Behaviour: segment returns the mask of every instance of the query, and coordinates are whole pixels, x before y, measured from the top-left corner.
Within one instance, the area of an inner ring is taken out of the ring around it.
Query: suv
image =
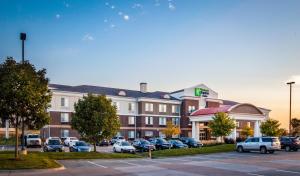
[[[274,153],[275,150],[279,150],[281,149],[280,142],[278,138],[279,137],[250,137],[252,138],[248,138],[246,141],[237,143],[236,146],[237,151],[239,152],[250,151],[260,151],[260,153],[264,154],[268,152],[270,153]]]
[[[42,145],[40,136],[37,134],[28,134],[26,137],[26,143],[27,147],[33,146],[37,146],[41,147]]]
[[[294,151],[298,151],[298,150],[300,147],[300,140],[296,137],[281,137],[280,141],[281,143],[281,149],[285,149],[286,152],[287,150],[287,152],[292,150]]]
[[[134,140],[132,145],[138,150],[142,152],[151,150],[155,150],[156,149],[155,146],[148,141],[144,139],[137,139],[135,140]]]
[[[165,139],[159,138],[152,138],[148,140],[150,141],[149,142],[154,145],[157,150],[169,149],[171,148],[171,144],[167,141]]]
[[[184,144],[188,145],[189,148],[193,148],[202,147],[203,145],[200,141],[196,141],[194,138],[188,137],[182,137],[181,139],[180,137],[180,142],[181,140]]]

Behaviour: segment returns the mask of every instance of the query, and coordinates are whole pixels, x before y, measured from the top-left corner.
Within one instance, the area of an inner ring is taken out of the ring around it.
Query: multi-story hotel
[[[241,130],[246,125],[252,127],[255,131],[256,136],[260,135],[259,128],[259,124],[267,118],[270,110],[262,108],[249,104],[242,104],[232,101],[218,99],[218,93],[217,93],[203,84],[198,85],[188,88],[172,92],[163,92],[159,91],[151,92],[147,92],[147,83],[140,83],[140,90],[130,90],[118,88],[113,88],[83,85],[77,86],[71,86],[54,84],[50,84],[49,87],[53,94],[51,104],[51,108],[48,109],[51,119],[50,124],[45,126],[41,129],[41,136],[46,138],[50,136],[58,136],[60,137],[75,136],[79,137],[78,133],[70,127],[70,123],[74,110],[74,103],[89,93],[105,95],[112,100],[113,104],[117,107],[117,113],[121,122],[121,127],[118,135],[121,135],[128,139],[147,137],[165,137],[161,131],[166,127],[167,120],[175,124],[181,127],[181,136],[190,136],[197,139],[206,140],[211,138],[207,125],[216,112],[228,112],[230,116],[236,120],[237,127],[230,136],[233,138],[238,137]]]

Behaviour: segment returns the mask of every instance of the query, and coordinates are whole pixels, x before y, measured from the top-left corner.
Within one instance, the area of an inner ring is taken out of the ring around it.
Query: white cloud
[[[61,15],[60,17],[60,14],[57,14],[55,15],[56,19],[60,19]]]
[[[107,23],[109,21],[106,19],[104,19],[104,23]]]
[[[114,7],[112,4],[111,9],[115,9],[115,5]]]
[[[111,28],[115,28],[117,26],[113,24],[110,25]]]
[[[84,41],[93,41],[94,39],[94,37],[89,34],[85,34],[82,39]]]
[[[121,15],[119,16],[123,15],[123,12],[119,11],[121,12],[118,12],[118,15]]]
[[[293,81],[298,85],[300,85],[300,75],[293,75],[286,81],[289,82]]]
[[[123,16],[124,20],[128,21],[130,18],[128,15],[125,15]]]
[[[168,5],[168,8],[171,10],[175,10],[176,8],[174,4],[170,1]]]

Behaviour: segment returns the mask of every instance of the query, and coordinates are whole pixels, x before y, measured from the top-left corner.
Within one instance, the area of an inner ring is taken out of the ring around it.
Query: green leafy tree
[[[38,129],[48,123],[50,118],[46,110],[49,106],[51,99],[51,94],[48,88],[48,84],[49,80],[45,77],[46,73],[45,69],[40,70],[36,70],[35,66],[26,61],[23,63],[18,63],[12,58],[7,58],[3,64],[0,64],[0,113],[1,117],[8,117],[11,123],[15,128],[15,135],[16,139],[15,148],[15,158],[18,159],[18,139],[19,129],[21,122],[28,127]]]
[[[229,117],[228,113],[220,112],[214,115],[213,120],[209,122],[208,126],[211,130],[212,131],[212,135],[217,137],[221,137],[221,141],[223,142],[223,138],[224,136],[228,136],[232,131],[235,127],[235,123],[233,119]]]
[[[101,95],[97,96],[91,94],[87,94],[89,95],[84,97],[75,104],[75,113],[71,121],[72,128],[77,130],[83,138],[94,145],[94,150],[96,153],[96,142],[102,140],[106,138],[110,138],[116,135],[120,128],[120,121],[116,113],[116,107],[112,105],[111,99],[107,99],[105,95]]]
[[[173,135],[179,135],[181,131],[179,127],[178,126],[173,124],[172,121],[167,121],[166,128],[162,130],[162,133],[166,135],[167,138],[172,138]]]
[[[300,119],[294,118],[291,120],[292,132],[292,133],[294,136],[299,135],[300,135]]]
[[[282,134],[282,130],[280,129],[280,125],[281,125],[278,120],[270,119],[266,120],[266,121],[261,123],[260,128],[262,134],[266,136],[280,136]]]
[[[246,126],[242,129],[241,134],[244,138],[245,137],[253,136],[254,132],[252,128],[248,126]]]

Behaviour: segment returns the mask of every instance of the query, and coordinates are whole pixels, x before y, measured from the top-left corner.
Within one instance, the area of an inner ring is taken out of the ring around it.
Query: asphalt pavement
[[[20,175],[35,176],[40,175],[47,176],[58,175],[62,176],[93,175],[109,175],[124,176],[128,175],[143,176],[165,176],[169,175],[180,176],[182,175],[187,176],[227,176],[275,176],[300,176],[300,152],[287,152],[281,151],[274,154],[246,153],[239,153],[233,152],[204,155],[200,155],[154,159],[124,159],[115,160],[111,159],[81,160],[63,160],[58,162],[65,166],[65,169],[56,171],[52,170],[34,171],[0,172],[0,176],[5,175]]]

